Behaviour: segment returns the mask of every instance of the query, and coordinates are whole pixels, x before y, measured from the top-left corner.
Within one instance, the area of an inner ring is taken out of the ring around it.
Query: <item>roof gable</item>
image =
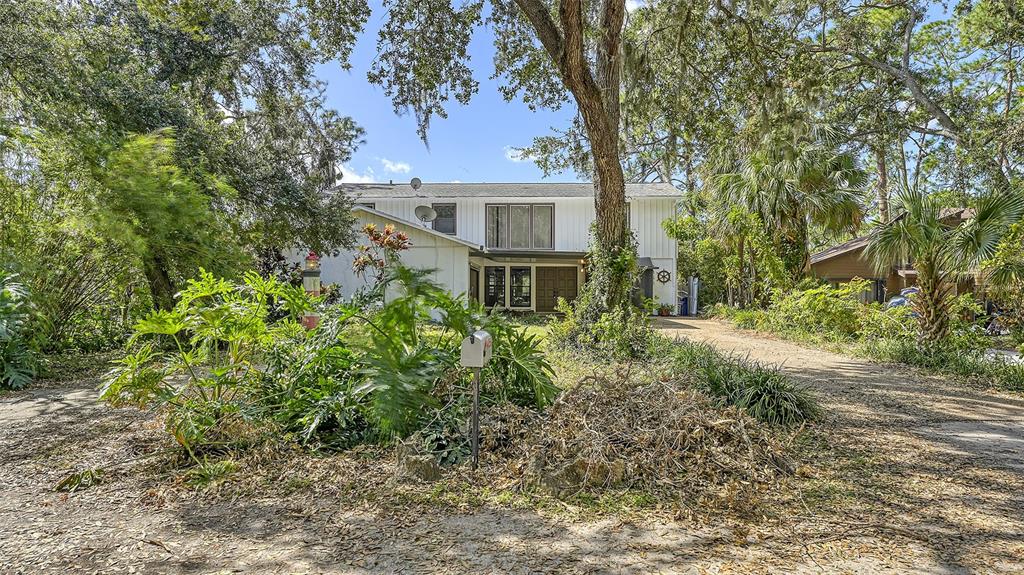
[[[480,250],[481,246],[468,241],[453,235],[446,234],[432,229],[421,224],[409,221],[375,209],[360,205],[355,205],[352,209],[352,213],[356,213],[360,212],[369,214],[405,227],[409,227],[417,231],[422,232],[435,237],[476,250]]]
[[[871,236],[870,234],[849,240],[840,244],[826,249],[810,256],[810,263],[813,265],[839,256],[866,247]]]

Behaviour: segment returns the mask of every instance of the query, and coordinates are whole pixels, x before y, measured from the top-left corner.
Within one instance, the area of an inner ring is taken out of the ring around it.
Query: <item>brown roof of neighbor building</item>
[[[857,249],[865,247],[873,234],[870,233],[863,236],[857,237],[812,255],[809,261],[812,265],[844,254]],[[939,216],[939,220],[954,220],[958,224],[969,219],[974,217],[976,211],[972,208],[941,208]],[[902,214],[892,221],[896,221],[902,218]]]
[[[858,237],[826,249],[811,256],[810,261],[812,265],[819,262],[830,259],[849,252],[866,246],[871,236],[869,233],[868,235]]]
[[[965,221],[974,217],[976,212],[974,208],[960,207],[962,208],[942,208],[940,211],[939,219],[943,220],[956,219],[957,223]]]

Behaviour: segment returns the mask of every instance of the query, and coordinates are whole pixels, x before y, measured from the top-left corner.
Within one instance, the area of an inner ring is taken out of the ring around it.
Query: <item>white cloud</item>
[[[409,163],[392,161],[386,158],[379,158],[379,160],[383,166],[386,172],[393,173],[409,173],[412,169]]]
[[[511,162],[518,163],[534,161],[535,157],[523,151],[512,146],[504,146],[504,152],[505,158]]]
[[[628,12],[632,12],[644,5],[643,0],[626,0],[625,7]]]
[[[343,164],[341,167],[342,176],[341,181],[343,183],[371,183],[375,182],[375,175],[373,169],[369,167],[367,167],[365,172],[361,174],[353,168]]]
[[[458,183],[462,183],[462,181],[457,179],[453,180],[452,179],[449,183],[457,184]]]

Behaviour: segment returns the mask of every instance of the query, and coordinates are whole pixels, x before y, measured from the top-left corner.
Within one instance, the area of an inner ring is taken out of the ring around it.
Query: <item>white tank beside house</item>
[[[590,228],[595,219],[592,184],[533,183],[521,184],[423,184],[417,190],[408,184],[342,184],[338,190],[354,199],[357,239],[364,240],[360,231],[367,222],[381,227],[389,223],[409,235],[413,246],[402,254],[402,260],[409,267],[435,269],[434,280],[455,294],[465,293],[487,304],[525,311],[551,312],[558,297],[573,299],[585,280],[585,261]],[[638,256],[650,268],[645,282],[641,282],[657,304],[677,305],[676,242],[666,234],[661,222],[674,217],[679,191],[669,184],[627,184],[629,222],[638,242]],[[344,295],[349,296],[366,283],[351,270],[355,252],[346,252],[322,259],[323,282],[339,284]],[[418,221],[415,209],[420,206],[429,206],[438,216],[430,222]]]

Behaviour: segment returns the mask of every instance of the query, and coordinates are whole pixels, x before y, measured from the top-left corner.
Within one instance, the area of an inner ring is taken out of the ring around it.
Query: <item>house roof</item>
[[[419,223],[412,222],[362,205],[355,205],[352,209],[352,213],[359,212],[364,212],[401,225],[406,226],[449,241],[458,244],[477,250],[483,249],[480,245],[468,241],[453,235],[446,234],[425,226]]]
[[[855,238],[812,255],[809,261],[812,265],[844,254],[865,247],[873,234],[868,234]],[[952,224],[957,224],[975,217],[975,212],[974,208],[960,207],[958,208],[941,208],[939,215],[939,219],[945,223]],[[893,221],[901,219],[906,214],[900,214]]]
[[[811,265],[842,255],[855,250],[860,249],[866,246],[871,236],[872,235],[868,234],[847,241],[812,255],[810,259]]]
[[[957,223],[968,220],[974,217],[976,212],[974,208],[962,207],[955,207],[953,208],[943,208],[940,210],[939,219],[944,221],[947,220],[953,220]]]
[[[449,198],[472,197],[513,197],[534,198],[557,197],[593,197],[594,188],[592,183],[423,183],[419,189],[415,190],[407,183],[396,184],[384,183],[363,183],[341,184],[334,189],[358,198]],[[681,195],[680,191],[668,183],[625,184],[626,196],[630,198],[653,197],[677,197]]]

